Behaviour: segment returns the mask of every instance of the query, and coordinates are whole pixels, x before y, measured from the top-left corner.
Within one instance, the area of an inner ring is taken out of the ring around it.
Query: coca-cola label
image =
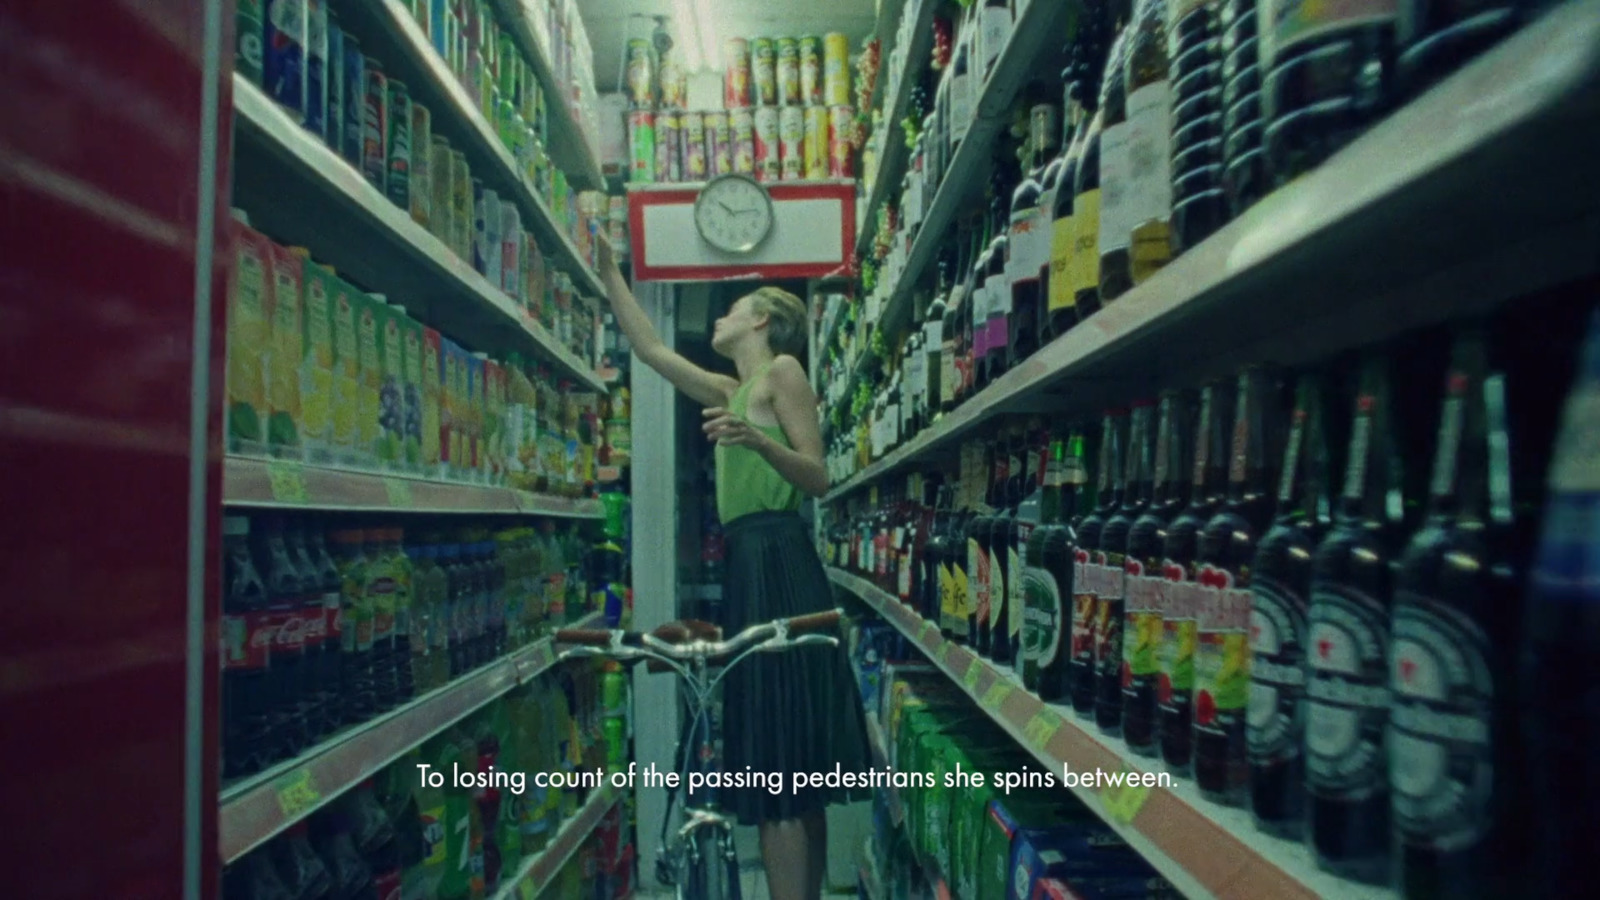
[[[1231,572],[1212,565],[1203,565],[1197,579],[1202,590],[1197,614],[1197,640],[1195,656],[1195,725],[1199,730],[1224,730],[1234,726],[1247,705],[1250,673],[1248,634],[1251,604],[1251,592],[1237,585]]]
[[[287,656],[300,654],[305,647],[306,617],[302,614],[302,610],[298,605],[288,609],[277,608],[272,611],[273,625],[272,650],[274,654]]]
[[[1124,687],[1131,686],[1133,679],[1146,679],[1159,673],[1158,650],[1162,635],[1162,579],[1154,575],[1147,575],[1144,562],[1130,558],[1125,563],[1125,587],[1123,643]]]
[[[1253,603],[1250,614],[1251,683],[1247,724],[1247,739],[1251,763],[1258,764],[1280,763],[1300,756],[1305,718],[1305,661],[1306,619],[1305,598],[1277,581],[1257,575],[1252,582]]]
[[[221,623],[223,662],[224,670],[256,670],[269,668],[276,625],[275,616],[266,610],[235,615],[225,615]]]
[[[323,614],[324,641],[328,646],[343,648],[343,617],[341,603],[341,594],[337,591],[330,591],[322,594]]]
[[[1084,664],[1092,664],[1094,649],[1094,614],[1096,603],[1096,595],[1091,585],[1090,572],[1096,568],[1089,562],[1090,554],[1082,549],[1075,551],[1073,607],[1071,639],[1071,660]]]
[[[1381,603],[1361,592],[1341,585],[1314,584],[1308,616],[1308,703],[1305,746],[1308,791],[1321,798],[1352,801],[1364,799],[1381,791],[1386,785],[1384,743],[1389,704],[1387,653],[1388,617]]]
[[[1189,579],[1185,567],[1167,559],[1163,564],[1161,574],[1166,583],[1163,590],[1162,639],[1157,655],[1159,670],[1157,696],[1159,704],[1170,710],[1175,698],[1186,699],[1194,687],[1194,660],[1197,638],[1197,614],[1200,600],[1198,584]]]
[[[319,597],[302,609],[303,629],[303,644],[307,653],[319,652],[328,637],[328,617]]]
[[[1395,600],[1389,683],[1393,700],[1388,729],[1389,775],[1395,827],[1406,844],[1448,854],[1472,847],[1485,836],[1491,823],[1490,805],[1494,784],[1490,723],[1495,684],[1487,661],[1488,637],[1476,623],[1448,606],[1412,592],[1398,591]]]
[[[1035,662],[1041,668],[1052,664],[1060,651],[1064,609],[1061,588],[1052,573],[1041,567],[1028,567],[1024,574],[1025,606],[1021,639],[1023,660]]]

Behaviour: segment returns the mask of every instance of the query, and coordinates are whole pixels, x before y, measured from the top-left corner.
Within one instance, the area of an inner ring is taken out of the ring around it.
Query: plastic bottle
[[[411,560],[404,548],[404,531],[400,528],[386,529],[385,549],[395,584],[394,602],[395,614],[393,659],[397,702],[404,702],[416,695],[416,688],[413,673],[414,662],[413,609],[413,568]]]
[[[364,535],[360,530],[349,529],[332,532],[329,536],[332,554],[338,567],[341,580],[341,664],[340,681],[345,693],[345,723],[362,722],[371,717],[377,710],[373,665],[373,604],[367,589],[367,560],[364,550]]]
[[[398,586],[393,562],[388,551],[388,529],[367,529],[364,533],[363,543],[367,566],[367,590],[372,610],[372,674],[376,709],[381,712],[395,706],[399,695],[396,666],[396,607]]]
[[[331,733],[348,719],[347,704],[342,678],[342,584],[338,568],[329,554],[323,532],[312,526],[306,533],[305,544],[306,553],[322,596],[323,614],[323,651],[315,680],[322,695],[323,734]]]
[[[314,598],[316,610],[320,616],[320,598],[304,580],[288,549],[284,534],[284,521],[277,518],[268,518],[257,542],[256,557],[261,567],[266,588],[269,614],[272,618],[271,677],[276,684],[275,693],[277,703],[272,713],[271,734],[276,755],[293,757],[311,743],[308,722],[317,712],[308,679],[304,646],[304,624],[308,597]]]
[[[232,779],[261,769],[272,757],[268,746],[273,710],[277,703],[271,672],[271,621],[267,608],[267,593],[250,548],[251,520],[243,516],[226,516],[223,523],[224,558],[222,694],[223,724],[222,753],[223,776]]]

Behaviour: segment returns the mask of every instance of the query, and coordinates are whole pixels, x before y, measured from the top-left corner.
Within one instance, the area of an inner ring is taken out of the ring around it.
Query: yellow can
[[[849,44],[846,34],[837,32],[829,32],[823,38],[824,50],[823,64],[824,76],[824,106],[844,106],[850,104]]]
[[[825,107],[813,106],[805,107],[803,157],[803,177],[807,179],[819,179],[828,177],[829,110]]]

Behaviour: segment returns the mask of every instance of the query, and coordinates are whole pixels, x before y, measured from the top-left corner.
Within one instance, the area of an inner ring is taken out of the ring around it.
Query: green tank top
[[[741,516],[755,512],[799,510],[802,498],[800,492],[751,447],[717,445],[715,450],[717,507],[721,522],[728,523]],[[763,378],[771,364],[767,363],[756,371],[753,377],[739,386],[730,399],[729,410],[739,417],[747,417],[750,394],[755,384]],[[780,425],[763,426],[751,424],[786,448],[791,446]]]

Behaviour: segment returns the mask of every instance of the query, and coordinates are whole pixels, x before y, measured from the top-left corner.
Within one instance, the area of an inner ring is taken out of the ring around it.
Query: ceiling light
[[[676,48],[681,52],[680,59],[686,72],[696,72],[702,68],[703,62],[700,29],[695,9],[690,0],[673,0],[673,20],[679,32]]]

